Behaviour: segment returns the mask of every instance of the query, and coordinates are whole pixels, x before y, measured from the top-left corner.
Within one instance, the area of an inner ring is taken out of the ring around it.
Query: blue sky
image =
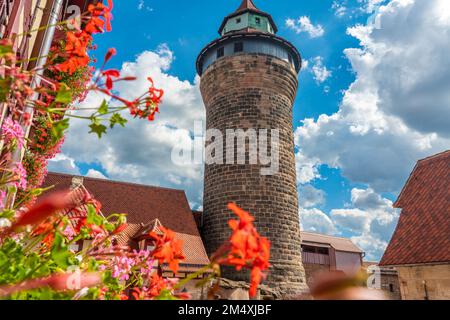
[[[294,111],[294,120],[301,209],[302,227],[306,230],[350,237],[368,253],[368,259],[379,259],[394,229],[399,214],[391,206],[417,160],[449,148],[448,120],[435,121],[448,115],[450,97],[443,91],[408,94],[425,85],[433,87],[434,75],[449,82],[448,73],[442,68],[448,48],[445,43],[430,35],[444,31],[444,38],[450,34],[450,18],[441,12],[447,6],[447,0],[430,0],[425,4],[419,0],[331,0],[309,1],[279,0],[255,0],[256,5],[273,16],[279,28],[279,35],[291,41],[301,52],[306,65],[299,76],[300,84]],[[119,51],[110,64],[126,73],[131,71],[154,76],[157,83],[169,92],[156,124],[130,124],[131,128],[116,130],[107,138],[99,142],[87,135],[81,124],[75,123],[69,134],[61,156],[51,163],[50,170],[165,186],[186,190],[192,207],[201,207],[202,167],[179,168],[168,163],[172,140],[189,139],[186,133],[193,129],[193,121],[204,117],[195,69],[195,59],[205,44],[218,37],[217,30],[223,18],[238,7],[240,0],[206,0],[184,1],[150,0],[115,0],[113,32],[96,37],[99,60],[110,46]],[[135,88],[121,88],[125,96],[146,86],[144,82]],[[419,52],[425,56],[416,61],[408,53]],[[99,97],[89,97],[85,103],[95,103]],[[430,97],[440,97],[431,104],[417,101],[431,101]],[[424,78],[415,75],[422,67]],[[425,18],[435,14],[435,23]],[[92,147],[81,146],[79,141],[84,141]]]

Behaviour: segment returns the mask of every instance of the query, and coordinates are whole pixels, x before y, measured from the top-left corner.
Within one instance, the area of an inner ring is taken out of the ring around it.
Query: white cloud
[[[299,211],[301,223],[301,227],[303,231],[313,232],[322,234],[333,235],[337,234],[338,232],[332,220],[325,213],[320,210],[316,209],[307,209],[301,208]]]
[[[318,165],[320,163],[318,159],[314,159],[308,158],[302,155],[302,153],[297,153],[295,157],[296,157],[297,182],[300,184],[306,184],[316,179],[321,178],[319,171]]]
[[[387,241],[374,237],[369,234],[364,234],[366,235],[357,236],[350,238],[357,246],[361,248],[365,251],[366,255],[364,259],[366,261],[379,261],[383,254],[386,249],[389,240]]]
[[[330,212],[330,217],[335,227],[339,230],[349,232],[354,235],[352,238],[368,255],[372,259],[379,259],[387,245],[398,221],[399,215],[399,210],[393,208],[393,203],[388,199],[382,197],[372,189],[362,189],[354,188],[351,193],[351,201],[350,208],[346,209],[335,209]]]
[[[292,30],[298,34],[302,33],[306,33],[308,34],[310,38],[316,38],[321,37],[324,35],[325,31],[321,25],[319,24],[315,25],[311,22],[310,18],[306,16],[302,16],[297,19],[297,20],[289,18],[285,22],[287,27]]]
[[[378,10],[380,6],[389,0],[356,0],[358,1],[350,0],[334,0],[332,4],[331,9],[334,13],[336,17],[341,18],[351,18],[364,16],[372,13]]]
[[[371,13],[378,9],[380,6],[382,4],[386,2],[386,0],[364,0],[365,4],[364,3],[363,10],[367,13]],[[412,0],[405,0],[407,1],[411,1]]]
[[[122,76],[136,76],[138,81],[118,84],[116,88],[122,97],[130,99],[146,91],[148,87],[147,77],[151,76],[154,80],[156,86],[165,90],[164,101],[160,107],[161,111],[155,122],[128,118],[130,120],[125,129],[118,127],[108,133],[105,137],[100,140],[95,136],[88,133],[87,122],[77,120],[71,121],[71,127],[63,148],[64,155],[79,162],[100,164],[110,179],[136,182],[151,185],[158,185],[186,190],[189,198],[194,206],[200,205],[203,186],[203,165],[188,165],[181,167],[174,164],[171,159],[172,149],[180,143],[184,145],[192,143],[192,131],[196,120],[204,121],[204,108],[198,86],[198,78],[192,83],[167,74],[175,57],[167,46],[163,45],[159,47],[157,51],[144,51],[132,62],[127,62],[123,64],[121,72]],[[103,100],[102,96],[92,94],[83,102],[83,106],[97,106]]]
[[[357,209],[336,209],[332,210],[330,214],[334,222],[340,227],[354,233],[360,233],[367,229],[369,218],[368,214],[364,211]]]
[[[155,10],[151,7],[147,5],[146,6],[145,0],[139,0],[138,2],[137,9],[141,11],[141,10],[145,10],[151,12]]]
[[[346,15],[348,10],[344,3],[340,3],[339,1],[333,1],[332,6],[332,10],[333,10],[335,15],[340,18]]]
[[[91,169],[87,172],[86,177],[101,179],[108,179],[104,174],[96,170],[92,169]]]
[[[323,62],[323,58],[319,56],[316,57],[311,60],[312,66],[310,70],[313,75],[314,80],[319,84],[323,83],[324,82],[333,75],[331,71],[327,69]]]
[[[450,49],[450,24],[445,23],[448,13],[436,11],[436,7],[445,6],[446,0],[415,1],[407,0],[393,0],[388,4],[379,8],[376,15],[368,25],[350,28],[348,32],[360,41],[361,48],[344,50],[356,74],[356,80],[345,93],[339,111],[331,115],[322,115],[316,120],[306,119],[303,126],[296,130],[296,140],[299,153],[297,160],[301,169],[305,166],[317,175],[313,170],[322,164],[341,169],[343,175],[353,182],[366,184],[378,192],[399,192],[416,162],[422,158],[448,149],[450,145],[450,90],[450,61],[447,56]]]
[[[75,160],[62,153],[60,153],[54,158],[49,161],[48,168],[49,171],[59,172],[63,172],[68,174],[79,175],[80,173],[78,168],[76,165]]]
[[[303,185],[299,186],[299,201],[300,207],[307,208],[324,205],[325,201],[326,195],[324,191],[315,188],[311,185]]]

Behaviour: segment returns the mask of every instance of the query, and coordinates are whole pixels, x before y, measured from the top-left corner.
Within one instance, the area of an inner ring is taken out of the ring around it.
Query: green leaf
[[[13,48],[11,46],[7,45],[6,46],[4,45],[0,45],[0,57],[2,57],[6,55],[7,54],[13,53]]]
[[[129,121],[124,118],[118,113],[114,113],[111,118],[110,121],[110,127],[113,128],[116,126],[114,125],[119,125],[123,127],[125,127],[125,124]]]
[[[92,130],[88,133],[96,133],[100,139],[101,137],[102,139],[102,135],[107,133],[107,127],[101,124],[96,123],[94,122],[89,126],[91,129]]]
[[[69,258],[73,255],[68,249],[68,247],[63,236],[58,232],[55,233],[55,238],[53,243],[51,253],[51,257],[58,267],[65,269],[69,266]]]
[[[107,100],[103,100],[103,101],[100,107],[99,106],[98,112],[100,115],[104,115],[108,113],[109,109],[108,103],[105,101]]]
[[[174,297],[170,291],[166,289],[162,290],[159,296],[154,299],[156,300],[179,300],[175,297]]]
[[[11,79],[9,78],[0,78],[0,102],[6,102],[8,96],[9,96],[11,85]]]
[[[0,218],[4,218],[9,219],[13,218],[15,215],[15,211],[13,210],[7,209],[1,212],[0,213]]]
[[[60,103],[66,104],[70,104],[72,101],[73,97],[71,89],[65,84],[63,83],[61,83],[61,85],[55,99],[55,102]]]
[[[64,132],[69,128],[69,118],[56,122],[53,123],[51,131],[52,135],[52,142],[55,143],[59,141],[64,136]]]
[[[104,229],[109,232],[111,232],[115,230],[116,228],[114,224],[108,223],[107,222],[103,224]]]
[[[99,226],[101,226],[103,223],[103,218],[99,215],[97,213],[95,209],[92,205],[88,205],[87,212],[87,223],[89,224],[93,224]]]

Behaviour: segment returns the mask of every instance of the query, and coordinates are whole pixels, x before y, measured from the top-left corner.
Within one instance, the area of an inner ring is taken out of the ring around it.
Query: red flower
[[[80,32],[67,32],[66,44],[65,49],[67,53],[80,57],[84,57],[87,56],[87,48],[89,44],[92,40],[92,37],[88,34],[82,31]]]
[[[52,246],[55,238],[55,234],[54,233],[50,233],[42,240],[42,244],[43,244],[45,248],[50,249]]]
[[[85,32],[89,34],[103,33],[105,23],[104,20],[103,20],[97,16],[93,16],[87,23],[84,29]]]
[[[88,11],[90,15],[89,19],[84,26],[83,30],[74,32],[67,32],[65,50],[65,54],[57,54],[58,56],[62,56],[67,60],[55,66],[56,71],[72,74],[80,68],[85,67],[89,64],[90,60],[87,51],[91,44],[92,40],[92,35],[98,33],[102,33],[106,27],[106,31],[111,31],[111,24],[112,16],[111,11],[113,7],[112,1],[108,0],[108,7],[99,2],[88,6]],[[115,54],[115,51],[109,50],[107,54],[108,60]]]
[[[89,62],[89,58],[88,56],[84,57],[79,57],[73,56],[64,62],[56,66],[55,65],[55,69],[61,72],[71,74],[75,73],[79,68],[86,66]]]
[[[82,201],[85,205],[92,205],[95,209],[98,214],[101,211],[102,205],[100,202],[92,197],[89,192],[86,191],[84,194],[84,197]]]
[[[104,229],[102,227],[92,224],[90,224],[89,223],[88,228],[90,228],[93,234],[104,234],[106,233]]]
[[[156,241],[154,250],[152,254],[153,257],[158,260],[160,264],[164,263],[168,263],[170,268],[175,274],[178,272],[180,259],[184,261],[185,257],[182,251],[182,241],[175,239],[175,233],[172,231],[163,227],[160,228],[164,235],[161,236],[153,232],[148,235]]]
[[[152,103],[156,105],[160,104],[162,102],[162,98],[164,94],[164,90],[160,89],[156,89],[154,83],[153,79],[149,77],[150,78],[146,78],[150,81],[151,85],[149,89],[148,103]]]
[[[128,226],[128,224],[124,223],[126,224],[123,224],[118,227],[114,230],[112,234],[115,235],[122,233]]]
[[[91,14],[93,18],[97,18],[101,16],[106,20],[102,23],[105,25],[106,23],[106,31],[111,31],[111,21],[113,17],[111,13],[111,12],[113,8],[113,4],[112,0],[108,0],[108,7],[103,4],[99,2],[96,4],[91,4],[88,6],[88,10]]]
[[[167,281],[156,273],[154,273],[151,278],[151,282],[149,288],[149,290],[147,294],[149,298],[153,298],[159,296],[163,290],[167,289]]]
[[[105,56],[104,63],[108,62],[111,58],[117,54],[117,52],[115,48],[110,48],[107,52]]]
[[[68,196],[68,192],[61,192],[59,193],[54,193],[47,197],[41,199],[33,206],[27,211],[19,217],[15,221],[11,228],[14,229],[24,226],[29,225],[34,225],[39,223],[43,221],[47,218],[56,213],[65,209],[71,209],[75,206],[73,202]]]
[[[90,229],[90,233],[93,235],[100,234],[106,234],[106,232],[102,227],[92,224],[88,224],[87,222],[87,218],[80,218],[78,222],[74,229],[75,234],[79,234],[82,228],[85,227],[89,229]]]
[[[213,262],[223,265],[234,266],[239,271],[244,268],[251,269],[251,285],[249,293],[251,297],[255,296],[258,285],[265,276],[264,271],[269,270],[270,248],[270,243],[268,239],[260,236],[253,224],[254,219],[251,215],[234,204],[229,204],[228,208],[234,212],[239,218],[239,220],[230,220],[229,225],[233,232],[228,243],[221,247],[212,257]]]
[[[74,229],[74,232],[77,234],[79,234],[81,230],[82,227],[86,226],[87,222],[87,218],[80,218],[78,222]]]
[[[33,230],[32,234],[33,236],[37,236],[41,235],[46,234],[54,229],[54,228],[53,224],[49,223],[42,223]]]
[[[174,293],[175,290],[174,287],[175,282],[165,279],[161,277],[155,272],[150,278],[149,287],[141,289],[137,288],[133,289],[132,296],[137,300],[151,300],[160,297],[164,291],[168,291],[174,297],[183,300],[187,300],[192,297],[187,293]]]
[[[103,72],[102,75],[106,77],[106,86],[108,90],[112,90],[113,86],[113,77],[116,78],[120,77],[120,73],[119,71],[114,69],[110,69]]]

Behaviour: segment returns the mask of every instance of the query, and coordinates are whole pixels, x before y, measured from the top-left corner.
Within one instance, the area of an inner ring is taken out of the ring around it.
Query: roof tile
[[[450,150],[441,154],[419,161],[394,206],[402,208],[402,212],[397,227],[382,259],[381,265],[401,265],[450,262],[450,160]]]

